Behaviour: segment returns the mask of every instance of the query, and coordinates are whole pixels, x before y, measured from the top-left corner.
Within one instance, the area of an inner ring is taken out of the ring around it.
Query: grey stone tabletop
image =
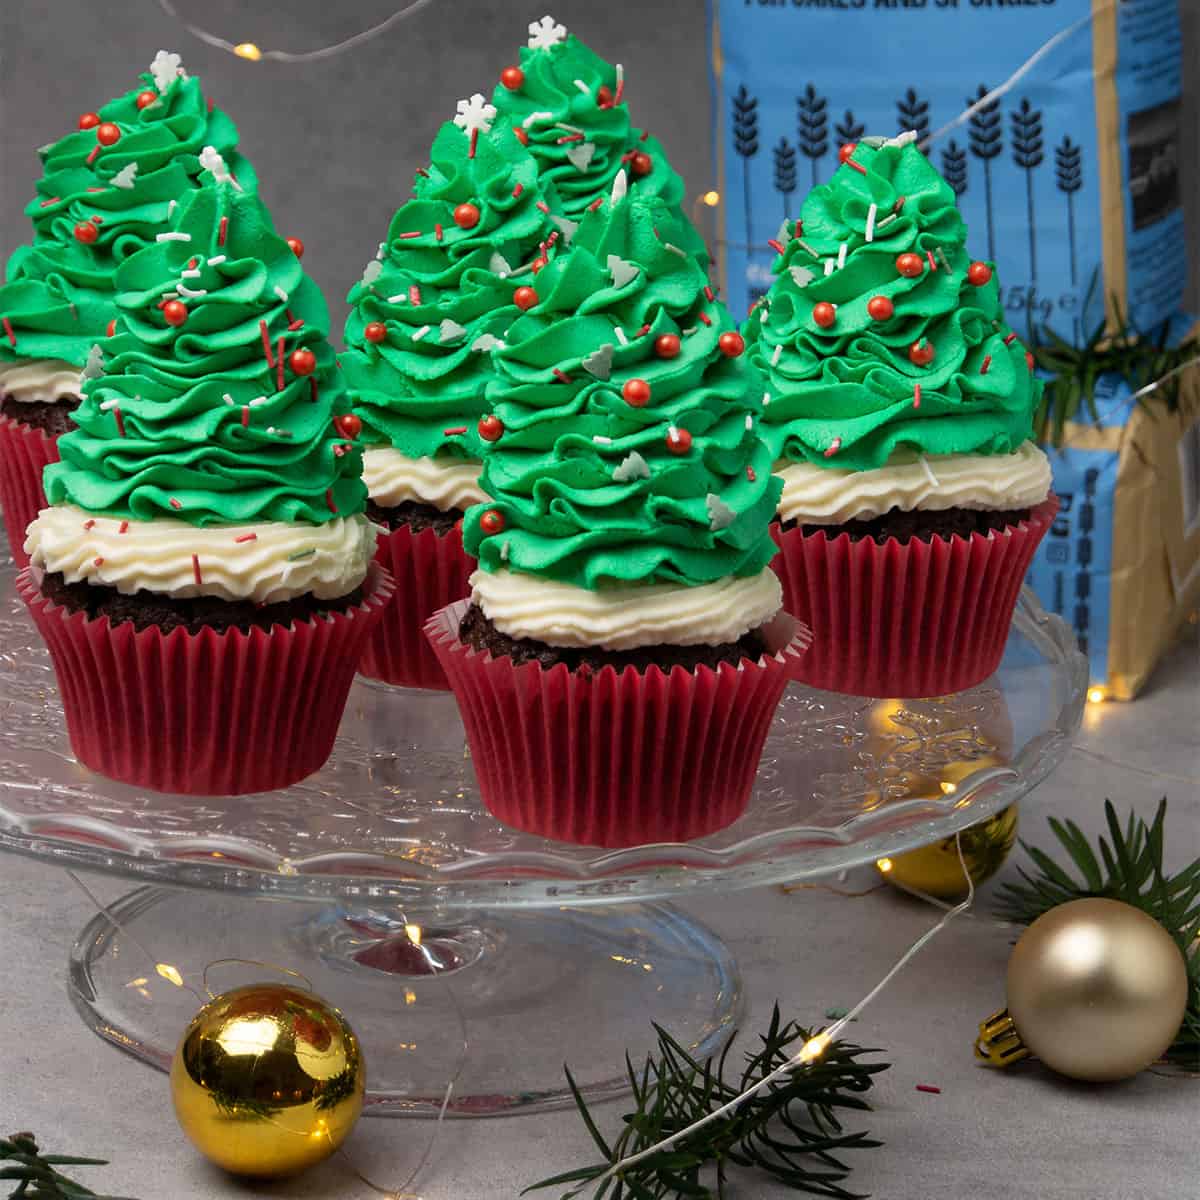
[[[970,1049],[978,1021],[1003,1004],[1004,971],[1013,932],[987,919],[995,884],[1015,875],[1019,850],[978,897],[973,919],[955,921],[904,971],[855,1027],[854,1041],[883,1048],[892,1068],[881,1076],[861,1125],[886,1144],[853,1155],[852,1189],[878,1197],[950,1200],[969,1195],[1005,1200],[1180,1200],[1200,1196],[1200,1081],[1147,1072],[1126,1083],[1101,1087],[1071,1083],[1033,1064],[1002,1075],[977,1066]],[[174,1122],[166,1078],[95,1038],[78,1019],[67,998],[63,972],[70,943],[93,910],[59,869],[9,855],[0,867],[0,1129],[34,1129],[46,1148],[110,1158],[110,1167],[89,1169],[84,1181],[98,1190],[146,1199],[216,1200],[247,1195],[367,1200],[373,1193],[337,1157],[298,1179],[253,1186],[233,1180],[199,1158]],[[804,1024],[820,1024],[828,1007],[848,1007],[872,987],[908,945],[938,917],[932,907],[886,888],[853,900],[816,887],[786,893],[775,887],[687,905],[726,940],[741,964],[749,1002],[744,1028],[755,1029],[775,1001]],[[1170,796],[1168,861],[1176,867],[1200,856],[1200,651],[1193,628],[1173,649],[1142,698],[1130,705],[1089,705],[1075,751],[1021,806],[1022,836],[1047,847],[1046,816],[1071,817],[1092,834],[1100,830],[1104,797],[1149,817],[1162,794]],[[516,1194],[531,1182],[591,1160],[588,1137],[574,1113],[448,1122],[416,1191],[427,1200],[478,1200]],[[355,1168],[384,1186],[400,1186],[434,1128],[429,1121],[363,1119],[345,1147]],[[118,881],[90,877],[101,898],[114,898],[125,889]],[[765,1197],[786,1194],[747,1181],[735,1195]],[[598,1108],[600,1122],[618,1122],[620,1101]],[[941,1093],[916,1091],[917,1084],[935,1085]]]

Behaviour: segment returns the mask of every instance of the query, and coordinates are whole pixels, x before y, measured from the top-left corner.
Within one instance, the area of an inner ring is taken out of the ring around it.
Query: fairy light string
[[[250,41],[234,43],[185,20],[176,9],[174,0],[156,0],[162,11],[176,21],[191,35],[206,44],[252,62],[266,60],[295,64],[321,61],[352,50],[381,35],[402,21],[414,15],[431,4],[434,0],[414,0],[378,23],[343,40],[311,51],[295,52],[260,48],[256,43]]]

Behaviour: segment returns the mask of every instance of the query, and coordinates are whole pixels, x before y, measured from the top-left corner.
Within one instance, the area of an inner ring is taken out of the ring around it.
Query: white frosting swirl
[[[131,594],[141,589],[176,598],[207,596],[272,604],[309,594],[319,599],[335,599],[362,584],[376,549],[376,532],[362,514],[314,525],[268,522],[258,524],[199,527],[174,518],[123,521],[113,517],[94,517],[76,506],[63,505],[44,508],[28,528],[25,549],[33,564],[49,572],[61,572],[68,582],[83,581]]]
[[[62,397],[78,398],[80,394],[80,368],[62,360],[50,359],[28,359],[10,363],[0,362],[0,394],[7,394],[17,401],[27,403],[51,403]]]
[[[731,643],[772,620],[783,606],[780,581],[768,567],[757,575],[744,578],[730,577],[698,586],[648,584],[619,586],[594,591],[575,585],[506,570],[490,573],[477,569],[471,577],[472,599],[500,631],[515,639],[529,638],[555,646],[598,647],[616,652],[656,644],[686,645]]]
[[[790,462],[776,466],[776,473],[784,482],[778,510],[782,521],[831,525],[878,516],[890,510],[967,508],[1009,511],[1033,506],[1044,501],[1051,488],[1051,468],[1045,453],[1030,440],[1013,453],[1001,455],[963,454],[924,456],[899,452],[882,468],[860,471],[827,468],[804,462]]]
[[[364,479],[371,499],[382,507],[393,507],[408,501],[432,505],[443,511],[462,510],[488,499],[478,482],[481,466],[478,462],[456,459],[422,457],[410,458],[389,446],[375,446],[364,449]]]

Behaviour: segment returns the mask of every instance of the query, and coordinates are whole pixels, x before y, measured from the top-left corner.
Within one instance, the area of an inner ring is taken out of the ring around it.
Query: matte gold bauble
[[[170,1083],[177,1120],[191,1141],[209,1160],[236,1174],[272,1178],[295,1174],[325,1159],[344,1141],[360,1115],[363,1106],[365,1070],[358,1041],[339,1011],[307,991],[267,982],[243,987],[217,996],[198,1013],[184,1033],[171,1065]]]
[[[877,864],[884,878],[889,882],[945,900],[961,900],[968,893],[955,837],[951,836],[912,851],[881,860]],[[962,857],[972,880],[977,887],[996,873],[1005,861],[1015,843],[1018,823],[1018,812],[1015,803],[990,818],[963,831],[961,835]],[[963,764],[974,770],[980,768],[977,764]]]
[[[1031,1052],[1057,1072],[1078,1080],[1104,1082],[1131,1077],[1161,1057],[1179,1030],[1185,1012],[1188,990],[1187,968],[1182,953],[1165,928],[1144,912],[1116,900],[1089,898],[1061,904],[1044,914],[1027,929],[1012,951],[1007,974],[1008,1010],[984,1023],[977,1053],[1001,1065]]]

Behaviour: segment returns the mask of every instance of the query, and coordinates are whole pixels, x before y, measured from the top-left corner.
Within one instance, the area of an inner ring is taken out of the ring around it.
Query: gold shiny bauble
[[[1017,942],[1010,959],[1007,976],[1008,1011],[1016,1031],[1030,1051],[1058,1073],[1083,1081],[1114,1081],[1132,1076],[1162,1056],[1178,1031],[1185,1013],[1188,989],[1187,969],[1182,953],[1167,931],[1150,916],[1123,902],[1092,897],[1059,905],[1036,920]]]
[[[268,982],[239,988],[216,997],[197,1014],[183,1035],[172,1062],[170,1083],[177,1120],[191,1141],[211,1161],[235,1174],[273,1178],[298,1173],[328,1157],[347,1137],[363,1107],[365,1070],[358,1041],[339,1011],[307,991]]]
[[[929,845],[879,861],[878,865],[884,878],[890,882],[945,900],[961,900],[967,893],[956,837],[950,836]],[[963,831],[961,835],[962,857],[973,882],[978,886],[996,873],[1007,858],[1016,840],[1019,813],[1015,803],[990,818]],[[979,763],[962,765],[973,770],[980,769]]]

